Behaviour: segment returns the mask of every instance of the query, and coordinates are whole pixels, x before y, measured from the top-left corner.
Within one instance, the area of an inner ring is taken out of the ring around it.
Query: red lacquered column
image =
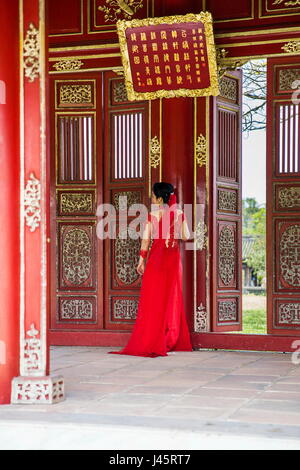
[[[47,255],[48,198],[47,145],[47,125],[46,112],[47,108],[46,77],[45,11],[45,0],[19,0],[20,87],[20,106],[19,110],[20,120],[19,130],[20,140],[19,165],[19,185],[16,189],[20,196],[20,228],[19,232],[20,274],[20,319],[19,323],[20,367],[12,382],[11,397],[12,403],[21,404],[55,403],[65,398],[63,377],[49,377],[47,329],[48,306],[47,269],[48,262]]]
[[[185,305],[190,331],[207,331],[209,327],[208,308],[207,302],[208,298],[208,284],[206,276],[207,260],[207,235],[204,231],[207,223],[206,190],[206,162],[201,163],[201,168],[195,159],[197,138],[201,135],[204,140],[208,140],[208,126],[207,117],[208,109],[205,99],[181,98],[173,98],[171,99],[163,99],[162,112],[162,163],[162,181],[170,182],[177,187],[177,195],[179,204],[189,204],[193,206],[191,213],[186,209],[191,236],[195,235],[193,249],[191,242],[185,243],[185,247],[189,246],[190,250],[182,249],[183,273],[183,290]],[[206,1],[195,2],[191,0],[183,2],[179,0],[166,0],[155,3],[155,16],[185,15],[189,13],[198,13],[202,10],[206,10]],[[192,233],[200,228],[201,233]]]
[[[1,44],[0,51],[0,165],[1,169],[0,188],[0,236],[1,258],[0,280],[1,296],[0,323],[0,404],[7,404],[10,400],[11,383],[12,377],[18,373],[19,361],[19,189],[19,73],[18,0],[0,0],[0,40]]]

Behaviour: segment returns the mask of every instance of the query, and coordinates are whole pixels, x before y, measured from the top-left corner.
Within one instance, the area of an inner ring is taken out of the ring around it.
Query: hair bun
[[[162,198],[164,203],[168,203],[169,199],[171,196],[171,194],[174,194],[174,188],[172,184],[171,183],[163,182],[155,182],[153,186],[153,191],[156,197],[160,197]]]
[[[174,193],[174,189],[173,185],[169,183],[169,187],[168,190],[170,194],[173,194]]]

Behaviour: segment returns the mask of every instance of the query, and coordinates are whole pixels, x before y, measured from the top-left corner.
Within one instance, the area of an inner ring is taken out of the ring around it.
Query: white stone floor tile
[[[59,374],[65,378],[66,400],[55,405],[4,405],[0,407],[0,449],[10,448],[39,449],[183,449],[214,449],[223,448],[284,449],[300,449],[300,365],[293,364],[290,354],[259,352],[201,350],[190,352],[176,352],[166,357],[154,358],[114,355],[107,353],[121,348],[77,347],[51,347],[51,375]]]

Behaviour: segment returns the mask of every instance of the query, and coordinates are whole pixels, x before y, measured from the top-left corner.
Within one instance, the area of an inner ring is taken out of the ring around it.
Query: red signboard
[[[140,100],[180,96],[203,96],[219,94],[216,62],[211,20],[211,15],[207,13],[200,14],[159,18],[149,18],[145,20],[119,21],[117,24],[128,96],[129,100]]]

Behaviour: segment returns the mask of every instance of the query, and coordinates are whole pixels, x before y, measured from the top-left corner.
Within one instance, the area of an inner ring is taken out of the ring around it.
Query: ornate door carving
[[[116,211],[116,239],[105,240],[105,267],[104,271],[105,281],[105,327],[114,330],[126,330],[131,329],[136,317],[141,279],[136,270],[139,256],[140,239],[134,239],[134,231],[129,228],[119,229],[119,217],[120,211],[128,209],[132,204],[149,203],[146,199],[149,174],[148,163],[148,102],[129,102],[127,96],[123,78],[109,71],[105,76],[105,166],[104,172],[105,200],[113,205]],[[133,217],[128,217],[129,224]]]
[[[267,119],[267,246],[271,248],[267,250],[267,298],[268,333],[288,335],[300,335],[300,112],[300,57],[290,57],[283,59],[269,59],[267,71],[268,82]]]
[[[136,270],[139,255],[140,241],[132,236],[132,229],[128,229],[128,237],[124,238],[124,229],[118,230],[118,213],[135,203],[144,203],[148,190],[148,102],[128,103],[123,77],[113,72],[91,73],[78,74],[51,75],[51,125],[52,145],[51,180],[52,249],[51,344],[103,344],[100,337],[115,330],[124,331],[131,329],[136,317],[141,279]],[[97,225],[99,221],[98,207],[103,202],[112,204],[116,210],[117,238],[104,240],[98,237]],[[124,206],[123,196],[127,196],[127,207]]]
[[[51,316],[50,327],[52,344],[102,344],[101,337],[109,339],[109,332],[130,330],[136,318],[141,278],[136,271],[141,240],[132,236],[132,229],[128,229],[128,237],[124,238],[124,229],[118,230],[118,212],[136,203],[144,203],[148,190],[148,102],[133,103],[128,101],[123,77],[113,72],[85,73],[51,75],[51,133],[52,137],[51,188],[51,213],[52,217],[51,240],[52,259],[51,280]],[[97,209],[101,203],[111,203],[116,209],[117,239],[99,239],[97,225],[100,219]],[[127,196],[127,207],[125,203],[121,196]]]
[[[102,157],[101,146],[102,100],[101,95],[102,81],[100,73],[97,77],[88,74],[76,76],[75,75],[52,75],[50,84],[51,102],[51,214],[52,225],[51,230],[51,258],[52,262],[51,275],[51,318],[50,322],[51,342],[55,344],[58,332],[77,332],[77,336],[83,332],[99,330],[103,327],[103,311],[102,244],[98,242],[96,235],[96,207],[102,200]],[[73,343],[67,340],[66,344]]]
[[[214,152],[213,164],[211,176],[212,186],[213,215],[212,220],[213,227],[212,264],[212,293],[211,297],[212,309],[212,331],[233,331],[240,330],[242,326],[242,314],[241,295],[242,291],[241,232],[241,85],[241,71],[236,71],[224,75],[220,83],[220,95],[214,101],[214,118],[213,122]]]

